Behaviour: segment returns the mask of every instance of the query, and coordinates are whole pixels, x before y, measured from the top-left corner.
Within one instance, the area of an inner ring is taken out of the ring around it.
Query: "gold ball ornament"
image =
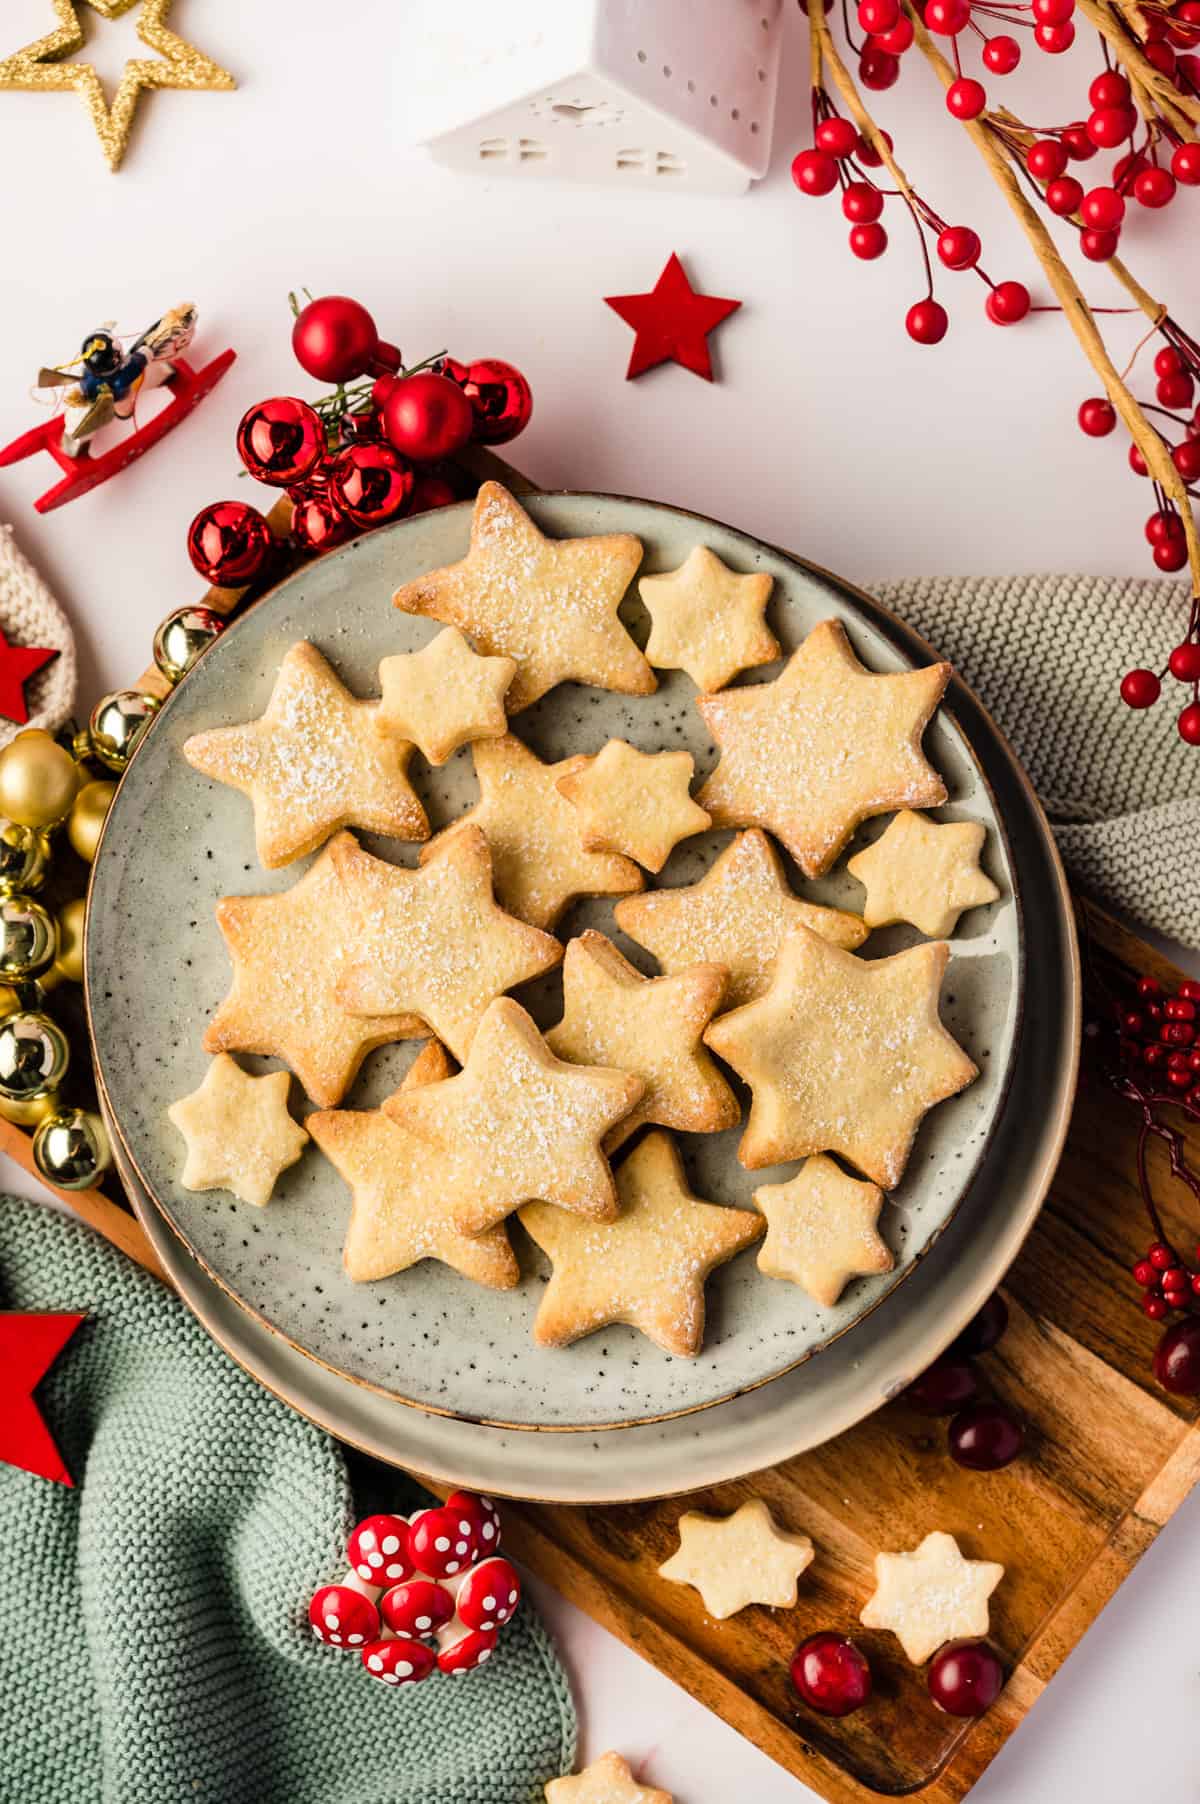
[[[137,743],[160,705],[156,698],[138,691],[126,690],[105,695],[93,708],[89,721],[89,734],[94,756],[109,769],[119,772],[123,771]]]
[[[53,918],[43,906],[31,897],[15,893],[0,897],[0,979],[18,981],[35,977],[48,969],[58,954],[58,936]]]
[[[57,1091],[52,1089],[26,1100],[14,1101],[0,1095],[0,1116],[17,1126],[29,1129],[38,1127],[45,1119],[59,1111],[61,1102]]]
[[[0,815],[15,823],[32,828],[49,828],[62,820],[70,809],[78,790],[79,770],[71,754],[43,729],[27,729],[15,737],[0,753]]]
[[[87,863],[91,863],[95,856],[104,822],[116,792],[117,785],[111,781],[103,779],[86,783],[77,796],[67,821],[67,837],[76,854]]]
[[[202,606],[186,606],[175,611],[162,621],[155,634],[153,652],[155,666],[172,685],[177,684],[192,668],[202,654],[220,635],[226,624],[223,618],[212,609]]]
[[[43,835],[35,828],[13,821],[0,821],[0,893],[34,890],[40,886],[44,878],[49,849]]]
[[[61,1084],[69,1065],[70,1051],[66,1036],[58,1024],[42,1011],[25,1010],[10,1016],[0,1023],[0,1096],[14,1102],[28,1101]]]
[[[11,985],[0,983],[0,1021],[22,1008],[22,1000],[19,990]]]
[[[111,1163],[111,1151],[106,1130],[99,1116],[91,1112],[73,1108],[55,1112],[43,1120],[34,1137],[33,1157],[39,1172],[50,1183],[65,1190],[80,1190],[94,1185]]]
[[[86,905],[84,898],[75,898],[60,908],[56,916],[57,936],[57,952],[52,970],[55,977],[82,984],[84,972],[84,936]]]

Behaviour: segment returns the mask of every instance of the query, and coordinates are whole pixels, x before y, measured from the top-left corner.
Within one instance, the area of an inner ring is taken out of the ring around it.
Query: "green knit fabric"
[[[543,1782],[573,1768],[576,1724],[565,1676],[529,1603],[523,1603],[489,1666],[462,1678],[435,1677],[395,1694],[366,1676],[356,1655],[324,1649],[311,1638],[304,1615],[312,1591],[345,1571],[345,1537],[357,1514],[345,1463],[334,1441],[264,1392],[211,1342],[175,1296],[88,1230],[32,1202],[0,1200],[0,1308],[89,1312],[36,1394],[76,1482],[73,1490],[0,1465],[0,1570],[6,1618],[0,1641],[0,1799],[27,1804],[475,1804],[541,1804]],[[361,1508],[414,1507],[391,1474]]]

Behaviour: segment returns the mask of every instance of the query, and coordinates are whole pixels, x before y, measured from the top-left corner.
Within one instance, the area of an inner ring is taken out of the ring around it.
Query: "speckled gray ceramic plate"
[[[707,1407],[775,1377],[849,1329],[910,1273],[959,1203],[994,1129],[1015,1052],[1021,993],[1021,915],[1004,830],[967,739],[944,707],[925,741],[951,792],[942,816],[982,818],[990,828],[986,863],[1002,889],[1001,900],[964,918],[944,989],[944,1019],[982,1069],[978,1082],[926,1118],[905,1180],[886,1210],[882,1228],[897,1256],[894,1273],[850,1286],[836,1308],[821,1310],[794,1286],[762,1279],[750,1254],[723,1268],[709,1284],[709,1334],[697,1361],[672,1360],[628,1328],[606,1330],[562,1351],[536,1349],[528,1334],[545,1266],[528,1242],[520,1248],[526,1279],[516,1292],[487,1292],[431,1262],[374,1285],[352,1285],[339,1262],[350,1200],[341,1179],[313,1148],[281,1181],[267,1211],[256,1211],[219,1192],[189,1193],[177,1183],[181,1145],[164,1112],[203,1077],[202,1028],[228,987],[229,963],[212,912],[220,895],[289,888],[303,867],[268,873],[257,868],[248,803],[193,773],[179,751],[189,732],[261,714],[283,652],[301,636],[316,642],[358,694],[373,693],[380,657],[424,644],[435,624],[398,615],[388,604],[397,583],[463,554],[470,513],[465,506],[407,521],[306,568],[270,594],[218,643],[160,713],[123,780],[93,877],[87,954],[89,998],[98,1057],[111,1106],[135,1167],[169,1222],[209,1273],[277,1333],[331,1369],[426,1409],[517,1427],[590,1429],[626,1425]],[[634,530],[646,543],[645,571],[672,569],[701,538],[737,569],[764,568],[775,577],[772,621],[787,651],[822,617],[841,615],[862,658],[879,671],[905,667],[906,657],[844,590],[747,536],[660,505],[599,496],[536,497],[530,511],[553,534]],[[517,731],[545,758],[596,750],[613,735],[648,748],[686,745],[703,775],[715,758],[683,673],[667,673],[656,696],[638,699],[564,685],[517,718]],[[743,1172],[734,1134],[683,1138],[694,1187],[717,1202],[749,1204],[752,1190],[785,1171]],[[421,767],[417,779],[435,829],[468,807],[476,794],[468,751],[437,771]],[[348,1101],[370,1107],[394,1087],[412,1055],[411,1045],[373,1054]],[[729,836],[712,834],[681,846],[661,877],[664,883],[694,882]],[[841,870],[804,891],[816,899],[851,906],[862,893]],[[592,925],[614,933],[610,902],[580,904],[560,931]],[[558,1016],[556,977],[522,995],[544,1025]],[[870,936],[867,956],[889,952],[917,937],[902,929]],[[375,841],[374,849],[411,864],[416,849]],[[625,950],[647,969],[646,956],[618,936]],[[636,634],[639,608],[626,604]]]

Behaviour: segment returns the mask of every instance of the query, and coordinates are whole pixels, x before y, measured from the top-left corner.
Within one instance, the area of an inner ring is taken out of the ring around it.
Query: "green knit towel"
[[[462,1678],[435,1677],[396,1694],[366,1676],[356,1655],[322,1648],[309,1634],[305,1610],[313,1590],[345,1572],[345,1537],[357,1516],[346,1469],[335,1442],[255,1385],[203,1332],[178,1298],[90,1231],[32,1202],[0,1198],[0,1307],[21,1310],[84,1311],[89,1314],[36,1394],[76,1482],[73,1490],[0,1465],[0,1564],[6,1621],[0,1643],[0,1799],[31,1804],[523,1804],[541,1803],[543,1782],[573,1768],[576,1724],[566,1678],[528,1601],[523,1604],[488,1667]],[[368,1507],[413,1507],[399,1474],[392,1497],[364,1500]]]

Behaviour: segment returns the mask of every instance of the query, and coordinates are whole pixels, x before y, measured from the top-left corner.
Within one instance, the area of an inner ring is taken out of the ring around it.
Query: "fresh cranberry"
[[[1200,1316],[1190,1315],[1171,1327],[1163,1336],[1155,1353],[1153,1363],[1155,1376],[1162,1387],[1173,1394],[1187,1396],[1200,1395]]]
[[[1009,1320],[1008,1306],[999,1291],[992,1294],[955,1340],[949,1350],[952,1357],[963,1358],[985,1353],[998,1344],[1006,1330]]]
[[[985,1640],[959,1640],[947,1644],[935,1656],[929,1668],[928,1683],[930,1694],[938,1708],[951,1715],[969,1717],[982,1715],[996,1699],[1004,1684],[1004,1671],[998,1656]]]
[[[1024,1441],[1024,1428],[1013,1412],[1000,1403],[981,1401],[969,1405],[954,1416],[948,1427],[948,1449],[957,1463],[972,1470],[983,1471],[997,1470],[1011,1463],[1021,1451]]]
[[[904,1392],[905,1400],[923,1413],[933,1416],[952,1415],[976,1398],[978,1388],[976,1374],[969,1360],[945,1356],[919,1376]]]
[[[858,1709],[871,1697],[872,1679],[869,1663],[854,1642],[832,1631],[823,1631],[809,1638],[796,1649],[790,1664],[790,1676],[796,1692],[805,1703],[823,1715],[842,1717]]]

